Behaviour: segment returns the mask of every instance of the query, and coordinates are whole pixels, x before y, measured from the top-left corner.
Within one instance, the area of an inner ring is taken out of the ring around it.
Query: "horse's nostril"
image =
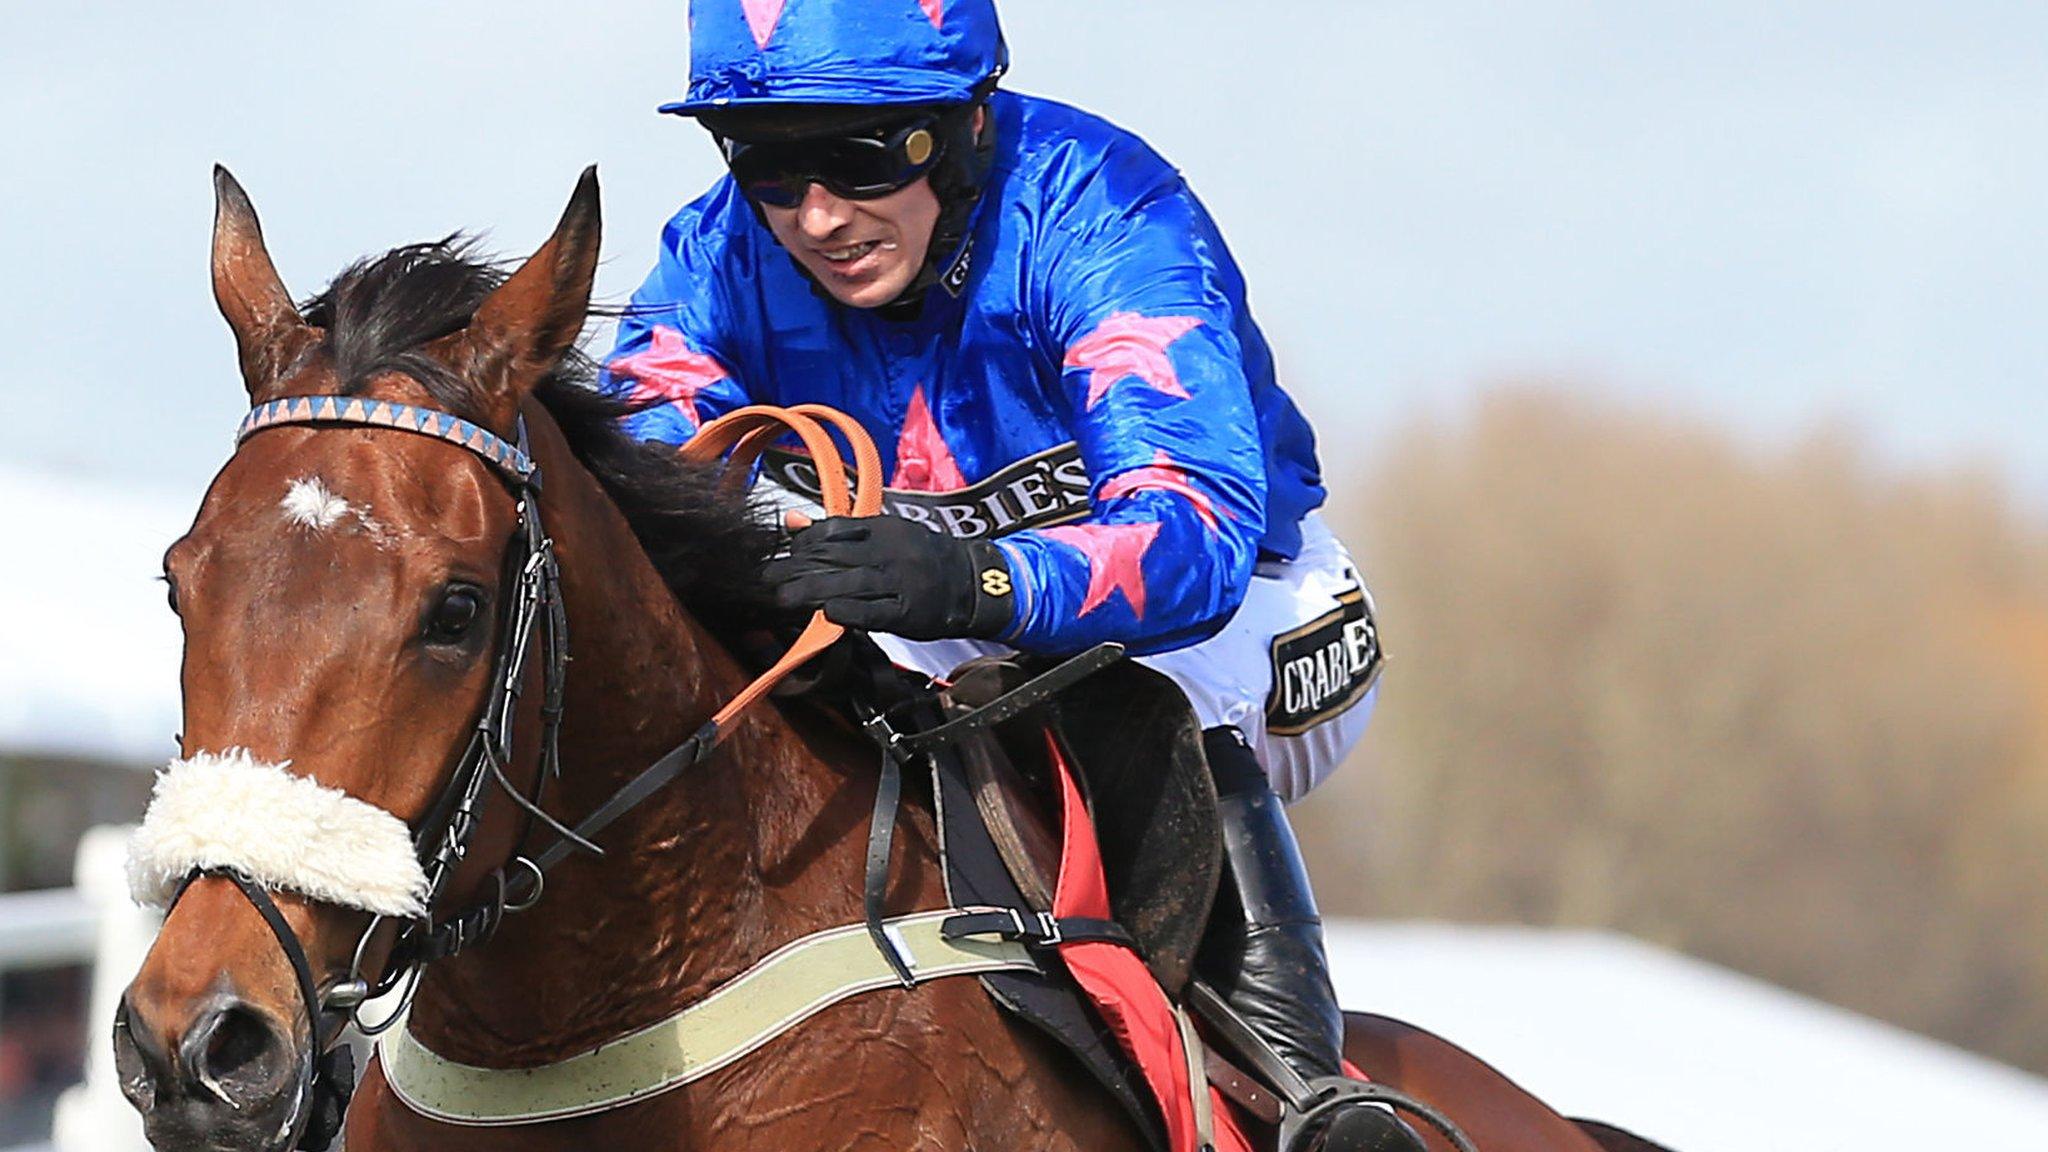
[[[242,999],[224,979],[199,996],[153,998],[149,991],[120,1006],[112,1044],[122,1091],[141,1115],[153,1146],[168,1149],[251,1149],[279,1147],[278,1135],[297,1119],[301,1106],[298,1076],[306,1052],[288,1014],[274,1014]]]
[[[136,1107],[146,1110],[153,1105],[159,1072],[166,1063],[153,1035],[144,1028],[140,1037],[129,1005],[125,996],[118,1006],[113,1031],[113,1050],[116,1072],[121,1090]]]
[[[205,1053],[203,1067],[217,1079],[225,1079],[242,1071],[265,1054],[272,1041],[272,1033],[266,1024],[253,1012],[243,1008],[231,1008],[225,1012],[219,1026],[214,1029]]]
[[[187,1034],[180,1046],[180,1058],[187,1080],[220,1100],[235,1107],[274,1095],[286,1066],[284,1041],[264,1016],[240,1002],[229,1001],[204,1015]]]

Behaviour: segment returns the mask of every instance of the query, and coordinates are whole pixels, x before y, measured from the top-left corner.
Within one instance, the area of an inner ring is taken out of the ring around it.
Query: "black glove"
[[[1001,551],[985,540],[961,540],[893,515],[858,518],[842,517],[821,520],[792,534],[788,554],[770,561],[763,571],[783,608],[822,608],[829,619],[845,626],[923,640],[995,636],[1011,625],[1014,610],[1012,574]]]

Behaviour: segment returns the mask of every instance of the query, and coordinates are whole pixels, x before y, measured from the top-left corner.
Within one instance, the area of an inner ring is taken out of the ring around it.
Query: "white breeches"
[[[1232,725],[1244,734],[1278,794],[1289,803],[1307,794],[1336,768],[1364,731],[1374,707],[1382,659],[1370,597],[1348,553],[1315,512],[1302,522],[1303,547],[1293,560],[1260,562],[1241,606],[1219,634],[1188,647],[1138,658],[1182,686],[1204,728]],[[990,641],[958,640],[919,642],[877,633],[873,638],[898,663],[938,677],[976,656],[1007,653],[1010,649]]]

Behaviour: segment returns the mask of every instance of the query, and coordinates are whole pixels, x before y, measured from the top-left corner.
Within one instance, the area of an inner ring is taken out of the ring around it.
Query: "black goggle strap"
[[[858,133],[812,140],[750,144],[721,137],[721,149],[727,162],[746,187],[772,184],[821,182],[841,194],[901,188],[934,166],[942,158],[943,137],[940,131],[942,116],[921,116],[884,133]],[[764,166],[757,181],[745,180],[750,155]],[[875,171],[849,172],[848,156],[858,157],[854,165],[875,164]]]
[[[881,153],[891,152],[904,147],[913,133],[920,128],[930,129],[935,118],[922,116],[887,130],[858,131],[834,135],[762,142],[750,142],[719,136],[722,152],[729,163],[750,155],[769,155],[798,156],[823,154],[837,147],[849,147]]]

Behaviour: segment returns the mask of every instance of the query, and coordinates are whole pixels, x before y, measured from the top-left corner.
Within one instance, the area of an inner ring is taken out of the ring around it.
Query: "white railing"
[[[98,913],[76,888],[0,894],[0,972],[91,963],[96,951]]]
[[[76,888],[0,894],[0,971],[91,964],[96,959],[100,914]],[[56,1152],[55,1146],[46,1144],[13,1148],[7,1152]]]
[[[55,1106],[51,1144],[0,1150],[0,1152],[150,1152],[139,1117],[120,1092],[112,1058],[112,1025],[118,1000],[144,959],[160,925],[160,917],[133,905],[126,880],[127,843],[133,826],[108,826],[91,829],[81,838],[75,859],[74,888],[0,895],[0,969],[79,964],[92,966],[92,986],[88,1010],[84,1081],[62,1092]],[[367,1046],[351,1032],[351,1043],[359,1043],[358,1063],[368,1058]]]
[[[123,988],[138,968],[157,930],[157,917],[132,905],[125,878],[127,826],[90,829],[81,840],[75,862],[75,888],[0,895],[0,970],[77,964],[93,966],[93,979],[88,1011],[84,1082],[64,1091],[56,1103],[51,1144],[12,1152],[149,1152],[138,1116],[120,1094],[112,1064],[110,1037],[116,1004]]]

